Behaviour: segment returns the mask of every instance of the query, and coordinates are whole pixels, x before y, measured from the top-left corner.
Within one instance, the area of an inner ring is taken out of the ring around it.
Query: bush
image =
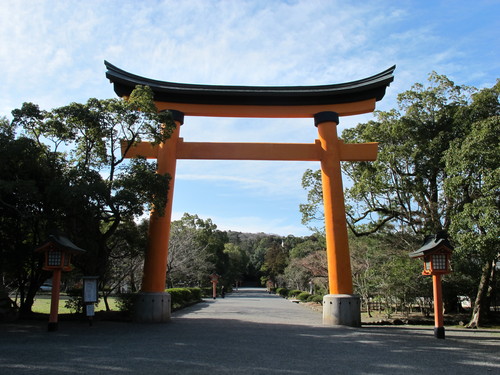
[[[191,292],[192,299],[198,301],[202,299],[202,289],[200,288],[189,288]]]
[[[202,296],[202,297],[211,298],[213,294],[213,287],[209,286],[211,287],[206,287],[200,288]]]
[[[172,306],[175,305],[182,305],[189,302],[191,299],[191,293],[189,289],[187,288],[170,288],[165,290],[167,291],[165,292],[170,293]]]
[[[307,298],[307,302],[323,303],[323,296],[321,295],[311,295]]]
[[[276,291],[277,294],[283,297],[287,297],[288,295],[288,289],[286,288],[277,288]]]
[[[166,290],[171,296],[171,304],[173,309],[178,309],[201,300],[202,290],[199,288],[171,288]]]
[[[291,290],[288,292],[288,296],[291,297],[295,297],[299,295],[303,291],[295,289],[297,290]]]
[[[123,293],[118,295],[117,296],[117,306],[119,310],[119,311],[124,312],[126,316],[130,317],[134,317],[133,316],[135,312],[135,307],[136,301],[138,297],[138,293]]]
[[[304,292],[300,293],[297,297],[300,301],[305,302],[306,302],[309,296],[311,296],[311,294],[307,292]]]

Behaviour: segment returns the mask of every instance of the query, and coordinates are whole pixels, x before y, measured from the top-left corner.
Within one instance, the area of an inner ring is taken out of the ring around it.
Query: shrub
[[[211,298],[213,293],[213,287],[204,287],[200,289],[203,297]]]
[[[189,288],[191,292],[192,299],[198,301],[202,299],[202,289],[200,288]]]
[[[307,302],[323,303],[323,296],[319,295],[311,295],[307,298]]]
[[[304,302],[307,301],[308,298],[311,294],[307,292],[304,292],[300,293],[297,297],[300,301]]]
[[[288,296],[291,297],[295,297],[299,295],[299,294],[303,292],[300,290],[294,289],[296,290],[291,290],[288,292]]]
[[[287,297],[288,295],[288,289],[286,288],[277,288],[276,291],[276,293],[283,297]]]
[[[165,290],[170,294],[171,298],[172,305],[176,304],[181,305],[188,302],[191,298],[191,293],[188,288],[170,288]]]
[[[199,288],[171,288],[166,290],[170,295],[172,307],[174,309],[178,309],[186,306],[192,303],[198,302],[201,298],[202,290]]]
[[[135,312],[135,307],[138,295],[138,293],[124,293],[117,295],[117,306],[119,310],[119,311],[124,312],[126,316],[130,317],[134,317],[133,316]]]

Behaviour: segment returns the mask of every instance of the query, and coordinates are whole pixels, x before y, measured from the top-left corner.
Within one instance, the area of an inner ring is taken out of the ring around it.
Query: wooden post
[[[142,292],[155,293],[164,292],[165,288],[168,252],[168,245],[170,234],[170,230],[174,189],[177,155],[177,146],[179,138],[180,130],[183,120],[183,116],[180,112],[176,112],[174,118],[176,127],[172,133],[171,137],[163,143],[159,145],[157,162],[158,164],[157,173],[162,174],[168,173],[171,177],[168,194],[163,216],[159,216],[157,212],[153,209],[150,215],[149,236],[148,248],[145,259],[143,280],[142,285]]]
[[[443,313],[442,290],[441,278],[441,274],[432,274],[433,283],[434,305],[434,319],[435,321],[434,334],[436,338],[443,339],[445,338],[445,333]]]
[[[51,299],[50,312],[48,327],[48,331],[58,331],[58,312],[60,296],[60,286],[62,269],[58,268],[53,270],[52,283]]]
[[[315,122],[317,126],[323,154],[321,163],[324,209],[327,250],[328,274],[329,286],[330,294],[352,294],[353,292],[349,249],[348,242],[346,219],[340,161],[340,145],[338,140],[336,127],[339,121],[337,113],[332,112],[323,112],[315,116]]]

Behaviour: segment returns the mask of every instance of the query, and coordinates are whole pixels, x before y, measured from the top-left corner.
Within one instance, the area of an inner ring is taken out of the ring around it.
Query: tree
[[[434,73],[429,76],[430,86],[425,88],[422,84],[415,84],[412,89],[398,95],[399,111],[376,112],[377,121],[371,121],[346,130],[342,134],[343,141],[351,143],[380,142],[377,160],[373,162],[346,162],[342,165],[344,173],[353,184],[345,190],[346,207],[349,227],[356,235],[366,235],[375,232],[387,224],[404,228],[418,235],[433,233],[448,228],[450,221],[449,215],[450,205],[443,193],[443,184],[446,177],[443,156],[452,140],[465,135],[468,121],[464,121],[464,109],[469,99],[470,88],[458,86],[445,77]],[[306,186],[310,186],[308,210],[303,209],[304,221],[309,222],[316,216],[321,203],[318,174],[308,170],[304,176]]]
[[[24,206],[29,207],[32,213],[36,211],[43,220],[35,237],[24,236],[22,245],[31,251],[54,231],[64,232],[74,242],[87,251],[86,256],[74,259],[84,275],[100,275],[102,287],[111,266],[112,238],[123,221],[129,221],[142,214],[144,210],[153,206],[160,208],[164,206],[170,176],[155,174],[155,165],[139,159],[126,163],[119,149],[127,150],[143,138],[156,142],[161,142],[169,137],[175,124],[169,113],[156,111],[152,92],[149,88],[138,86],[127,101],[121,99],[99,100],[90,98],[86,104],[75,103],[48,111],[41,110],[33,103],[24,103],[21,109],[14,110],[10,128],[2,131],[12,145],[14,134],[34,151],[28,155],[36,155],[36,160],[22,170],[28,177],[41,175],[47,180],[35,185],[54,205],[35,210],[20,201],[18,191],[21,186],[15,176],[8,174],[2,185],[3,193],[13,186],[16,194],[1,200],[2,209],[14,211]],[[8,154],[6,165],[28,154],[15,150]],[[44,167],[44,159],[53,172],[40,174],[33,169]],[[23,224],[27,224],[26,218],[18,215]],[[9,251],[18,252],[19,245]],[[40,197],[30,193],[35,201]],[[25,309],[31,309],[29,300]]]
[[[261,268],[261,270],[267,277],[270,280],[275,284],[279,275],[282,275],[288,263],[289,259],[288,251],[283,245],[283,240],[276,236],[270,236],[261,240],[258,247],[265,250],[264,262]]]
[[[208,283],[209,279],[209,275],[213,272],[223,275],[227,268],[227,254],[224,253],[224,246],[227,242],[227,237],[224,232],[217,230],[217,226],[209,219],[204,220],[195,215],[191,215],[186,212],[180,220],[172,222],[169,249],[167,271],[167,279],[170,286],[201,286]]]
[[[450,198],[453,208],[451,219],[450,231],[456,243],[456,259],[464,263],[472,263],[477,265],[481,270],[479,283],[471,320],[467,327],[477,327],[487,314],[489,310],[489,294],[495,279],[496,263],[500,256],[500,107],[499,103],[500,81],[491,89],[484,89],[473,97],[472,107],[477,121],[472,124],[470,132],[462,139],[456,139],[451,145],[445,156],[446,170],[449,176],[445,185],[447,194]]]
[[[227,268],[222,276],[225,281],[229,284],[242,281],[243,278],[247,271],[247,265],[249,261],[248,255],[242,250],[239,246],[232,243],[226,243],[224,247],[224,253],[227,257],[228,261]]]
[[[30,313],[36,292],[45,279],[50,278],[50,273],[41,270],[42,259],[32,251],[47,238],[47,232],[61,223],[62,212],[59,207],[60,193],[67,191],[67,185],[64,175],[65,164],[59,155],[47,153],[46,147],[26,137],[15,137],[15,128],[10,124],[3,121],[0,133],[0,147],[3,153],[3,159],[0,168],[0,270],[2,278],[1,283],[19,292],[20,300],[20,314]]]
[[[344,131],[342,136],[346,142],[379,142],[379,155],[375,162],[343,163],[343,171],[352,184],[345,192],[348,226],[356,236],[368,235],[385,230],[393,234],[397,233],[408,241],[408,249],[413,249],[416,241],[428,234],[436,233],[442,230],[449,231],[457,249],[454,259],[455,272],[468,272],[467,278],[454,277],[455,280],[477,279],[478,289],[475,308],[485,311],[484,304],[488,303],[488,294],[495,276],[494,261],[498,258],[499,186],[498,174],[499,158],[498,146],[499,84],[476,93],[476,89],[456,85],[446,77],[432,73],[429,88],[417,83],[410,90],[398,95],[399,110],[376,113],[377,119]],[[320,211],[320,180],[314,172],[308,171],[304,176],[304,185],[310,189],[309,204],[302,211],[306,222],[311,221]],[[472,326],[476,325],[477,317],[482,313],[474,312]]]
[[[113,293],[120,292],[120,293],[127,292],[136,293],[140,288],[140,283],[142,279],[143,264],[148,235],[148,230],[149,220],[143,220],[138,224],[132,220],[127,220],[121,222],[118,228],[114,234],[110,239],[109,246],[111,250],[110,255],[110,265],[106,273],[102,278],[101,283],[104,287],[102,292],[106,310],[110,310],[107,298]]]

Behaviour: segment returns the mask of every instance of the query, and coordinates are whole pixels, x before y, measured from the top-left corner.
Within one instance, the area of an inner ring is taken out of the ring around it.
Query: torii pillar
[[[167,268],[168,248],[170,233],[174,187],[177,158],[177,145],[179,140],[180,128],[184,121],[184,114],[178,111],[170,110],[176,127],[169,138],[155,147],[146,147],[145,157],[157,157],[157,174],[169,174],[171,178],[163,217],[158,214],[153,207],[150,216],[147,252],[145,258],[141,292],[136,302],[135,310],[135,317],[138,322],[164,322],[169,320],[171,315],[171,299],[170,294],[164,291]]]
[[[343,142],[339,141],[336,128],[339,122],[339,115],[334,112],[322,112],[315,115],[315,124],[318,128],[319,137],[323,154],[321,161],[322,181],[327,252],[328,276],[330,294],[323,297],[323,323],[327,325],[361,326],[360,297],[353,294],[353,289],[347,228],[341,169],[340,165]],[[363,150],[363,144],[350,145],[358,148],[361,157]]]

